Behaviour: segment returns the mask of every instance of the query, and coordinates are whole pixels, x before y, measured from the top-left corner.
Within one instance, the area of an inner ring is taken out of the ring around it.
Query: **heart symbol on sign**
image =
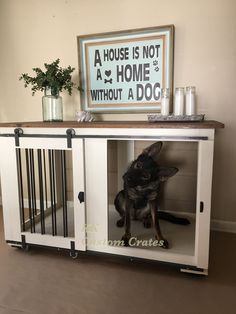
[[[108,78],[111,74],[111,70],[106,70],[105,73],[105,74]]]

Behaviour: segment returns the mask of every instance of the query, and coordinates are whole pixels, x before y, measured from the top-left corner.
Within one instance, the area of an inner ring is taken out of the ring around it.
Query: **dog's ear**
[[[169,180],[167,179],[173,176],[178,172],[178,168],[174,167],[159,167],[158,172],[158,176],[161,182],[163,182],[167,180]]]
[[[160,142],[155,142],[155,143],[151,145],[143,150],[143,154],[146,154],[153,158],[155,161],[155,156],[159,153],[162,147],[162,144],[164,143]]]

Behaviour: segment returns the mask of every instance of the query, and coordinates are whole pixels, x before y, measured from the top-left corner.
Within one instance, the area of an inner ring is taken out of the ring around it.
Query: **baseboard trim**
[[[226,221],[221,220],[217,220],[213,219],[212,221],[211,219],[211,230],[216,231],[227,232],[232,233],[236,233],[236,222]]]
[[[218,231],[223,232],[236,233],[236,222],[227,221],[223,220],[211,219],[211,223],[210,228],[212,231]],[[194,218],[195,216],[195,214],[186,212],[181,212],[180,215],[189,218]],[[179,215],[179,212],[174,212],[172,211],[171,213]]]
[[[211,222],[210,229],[214,231],[219,231],[223,232],[236,233],[236,222],[227,221],[223,220],[211,219]],[[195,218],[195,213],[185,212],[167,211],[169,212],[173,214],[174,214],[188,218]]]

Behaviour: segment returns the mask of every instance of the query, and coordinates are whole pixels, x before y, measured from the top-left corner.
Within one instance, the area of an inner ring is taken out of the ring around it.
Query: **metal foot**
[[[75,252],[70,251],[70,257],[73,259],[77,259],[78,257],[78,252],[73,251]]]
[[[28,252],[30,247],[29,246],[27,243],[26,245],[22,246],[22,250],[26,252]]]

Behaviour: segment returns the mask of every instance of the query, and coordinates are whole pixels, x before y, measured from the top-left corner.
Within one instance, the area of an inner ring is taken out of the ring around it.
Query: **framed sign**
[[[79,62],[81,86],[84,90],[81,93],[81,98],[83,110],[95,112],[155,112],[160,110],[161,96],[161,88],[169,88],[172,95],[173,71],[174,27],[173,24],[166,26],[116,32],[90,35],[78,36]]]

